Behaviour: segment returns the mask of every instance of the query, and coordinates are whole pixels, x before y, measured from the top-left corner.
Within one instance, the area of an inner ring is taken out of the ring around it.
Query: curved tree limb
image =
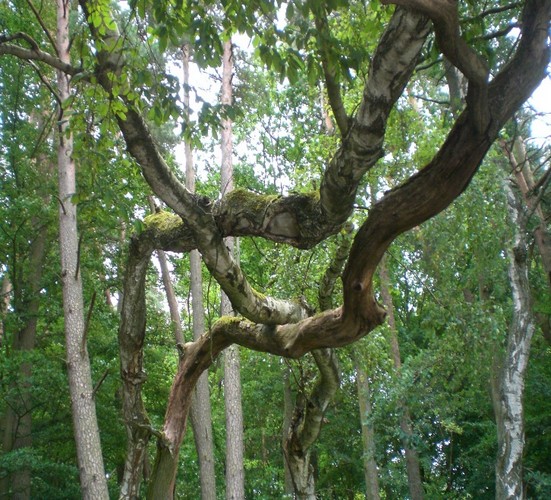
[[[475,128],[481,133],[488,127],[490,120],[488,105],[488,88],[489,69],[487,64],[466,42],[460,35],[459,22],[457,7],[457,0],[382,0],[382,4],[396,4],[416,10],[428,16],[433,22],[437,42],[442,52],[452,64],[458,68],[470,82],[467,97],[467,103],[471,108],[470,118]]]

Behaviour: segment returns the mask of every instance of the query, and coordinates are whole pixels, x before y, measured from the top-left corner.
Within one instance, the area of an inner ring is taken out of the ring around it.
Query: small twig
[[[27,3],[33,12],[35,16],[47,37],[55,51],[57,56],[59,56],[59,54],[55,41],[53,37],[47,28],[39,13],[35,7],[31,0],[27,0]]]
[[[41,72],[37,65],[31,60],[29,60],[28,63],[35,71],[42,82],[47,88],[53,96],[54,98],[57,102],[61,109],[62,103],[61,98],[55,90],[50,84]]]
[[[67,215],[67,212],[63,203],[63,202],[60,197],[55,194],[52,195],[58,200],[58,201],[61,206],[64,215]]]
[[[160,431],[155,429],[149,424],[135,422],[131,422],[130,425],[137,428],[146,430],[152,435],[156,437],[164,443],[168,445],[169,443],[165,435]]]
[[[91,318],[92,313],[95,302],[96,296],[96,291],[94,291],[92,297],[90,305],[88,311],[85,325],[82,340],[81,349],[81,353],[84,353],[85,351],[86,344]]]
[[[75,277],[74,275],[75,281],[78,277],[80,267],[81,247],[83,236],[82,232],[79,238],[77,250],[77,260],[75,272]]]
[[[104,372],[97,383],[93,389],[92,396],[94,399],[97,392],[106,378],[109,372],[109,368],[106,368]]]

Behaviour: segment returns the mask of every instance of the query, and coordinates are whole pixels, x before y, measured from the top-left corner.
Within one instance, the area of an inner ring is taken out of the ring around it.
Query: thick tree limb
[[[467,103],[471,108],[470,119],[479,132],[483,132],[489,124],[490,120],[487,89],[489,70],[486,62],[460,37],[459,20],[456,0],[382,0],[382,4],[395,4],[414,9],[428,16],[433,22],[437,42],[441,50],[448,60],[462,72],[469,81],[469,90],[467,96]]]

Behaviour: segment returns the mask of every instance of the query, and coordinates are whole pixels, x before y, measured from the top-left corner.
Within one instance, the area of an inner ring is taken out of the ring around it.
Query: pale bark
[[[405,453],[409,492],[412,500],[421,500],[424,495],[419,458],[417,452],[411,445],[413,433],[411,425],[411,418],[408,406],[404,401],[400,401],[399,405],[400,413],[400,429],[404,437],[402,443]],[[379,266],[380,287],[383,303],[387,311],[387,319],[390,331],[390,345],[392,358],[397,377],[401,377],[401,369],[402,365],[394,313],[394,307],[389,288],[389,277],[385,259],[383,258]]]
[[[108,493],[95,407],[90,363],[88,354],[84,318],[84,306],[79,258],[76,205],[72,201],[72,196],[76,193],[75,164],[72,157],[73,141],[69,128],[67,109],[60,109],[58,138],[59,142],[58,155],[61,274],[63,289],[63,298],[66,344],[67,368],[72,407],[73,424],[80,478],[82,498],[94,500],[107,499]],[[56,47],[61,61],[70,64],[69,16],[71,11],[69,0],[57,0],[57,28]],[[70,80],[68,74],[58,71],[58,92],[62,106],[70,99]]]
[[[378,473],[378,469],[375,457],[375,433],[373,425],[369,419],[372,414],[371,395],[368,377],[363,367],[355,355],[353,353],[352,357],[356,371],[356,377],[362,437],[363,451],[363,464],[366,489],[366,500],[380,500]]]
[[[2,277],[2,285],[0,291],[0,346],[1,348],[5,341],[5,328],[4,323],[6,314],[9,308],[11,294],[13,291],[12,287],[11,282],[7,273]]]
[[[172,326],[174,330],[174,337],[177,346],[183,346],[184,342],[184,337],[182,328],[181,319],[177,298],[173,286],[167,259],[166,254],[163,250],[157,250],[157,254],[161,275],[169,309],[169,312]],[[154,214],[157,210],[153,198],[149,196],[149,201],[150,209]]]
[[[192,402],[190,416],[198,458],[201,489],[201,499],[206,500],[216,500],[216,482],[210,394],[207,370],[199,377]],[[190,281],[192,308],[193,336],[195,340],[204,332],[205,327],[203,301],[201,256],[197,250],[192,250],[189,257],[190,261]],[[182,53],[185,118],[189,118],[189,72],[190,50],[189,44],[183,44]],[[186,185],[190,192],[195,192],[195,174],[193,162],[193,154],[190,141],[186,140],[184,145],[185,151],[186,179]]]
[[[199,375],[225,347],[233,343],[288,357],[298,357],[315,348],[347,345],[361,338],[384,320],[385,313],[375,300],[372,279],[381,258],[389,245],[397,236],[442,211],[466,188],[500,129],[543,79],[549,59],[547,36],[551,2],[547,0],[526,0],[521,18],[522,35],[513,55],[488,86],[488,106],[491,117],[489,126],[481,132],[484,115],[470,102],[456,121],[440,150],[431,162],[402,185],[386,194],[373,208],[356,236],[343,277],[344,301],[343,307],[303,319],[308,310],[290,301],[278,300],[256,293],[223,243],[223,236],[256,235],[306,248],[337,232],[352,210],[357,189],[364,175],[382,155],[382,143],[388,115],[411,75],[428,30],[425,18],[409,11],[397,8],[373,57],[362,100],[339,150],[326,167],[319,197],[292,194],[278,198],[249,196],[259,203],[247,205],[235,190],[217,203],[192,195],[167,167],[139,112],[130,101],[125,117],[117,117],[130,153],[140,165],[147,181],[158,196],[185,220],[171,233],[153,228],[144,238],[160,235],[156,245],[161,243],[199,249],[209,270],[230,298],[235,309],[249,319],[223,319],[193,343],[188,343],[171,391],[167,414],[175,413],[165,424],[159,444],[151,491],[165,498],[164,492],[171,486],[176,469],[178,451],[185,427],[191,391]],[[98,81],[109,94],[113,85],[106,68],[119,75],[123,61],[121,40],[120,49],[109,51],[98,50]],[[91,26],[92,35],[117,48],[118,34],[108,29],[104,36]],[[86,13],[94,2],[79,0]],[[175,234],[184,235],[184,240],[174,242]],[[32,59],[31,50],[24,54]]]
[[[226,500],[243,500],[245,495],[244,452],[244,438],[240,370],[240,356],[238,346],[232,345],[224,352],[224,392],[226,427]],[[232,121],[228,118],[223,118],[221,125],[221,183],[220,190],[222,197],[233,190],[233,164],[232,160],[233,148]],[[223,51],[221,102],[222,106],[232,106],[233,51],[231,39],[224,42]],[[234,312],[229,297],[222,291],[221,304],[221,316],[233,316]],[[225,246],[231,254],[235,254],[235,243],[233,238],[225,238]]]
[[[240,375],[240,360],[238,346],[232,344],[224,353],[224,393],[226,424],[226,500],[240,500],[245,498],[244,485],[245,476],[244,471],[244,442],[241,386]]]
[[[523,467],[522,462],[524,447],[524,409],[523,402],[525,378],[531,342],[535,328],[531,307],[531,295],[528,277],[528,254],[526,236],[526,215],[523,211],[520,198],[507,182],[505,186],[507,196],[509,216],[514,230],[513,245],[508,250],[509,264],[508,269],[513,301],[513,315],[509,326],[504,353],[496,356],[494,376],[492,382],[492,392],[497,430],[498,450],[496,462],[496,499],[501,500],[523,499],[527,496],[523,482]]]
[[[529,210],[531,214],[535,214],[539,221],[538,225],[534,232],[535,239],[540,255],[543,267],[549,287],[551,287],[551,235],[548,229],[548,214],[544,213],[544,210],[541,204],[541,198],[536,188],[536,184],[529,159],[526,152],[526,148],[522,137],[518,136],[513,140],[512,148],[502,141],[502,147],[507,155],[514,175],[514,180],[521,193],[524,204]],[[540,189],[544,189],[543,185]]]

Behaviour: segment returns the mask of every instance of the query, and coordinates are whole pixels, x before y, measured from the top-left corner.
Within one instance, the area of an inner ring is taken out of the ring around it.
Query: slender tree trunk
[[[61,106],[59,124],[59,146],[58,153],[60,241],[61,267],[69,388],[71,397],[74,432],[82,493],[83,498],[93,500],[108,499],[108,493],[97,421],[90,364],[88,355],[84,319],[84,308],[79,256],[80,258],[76,207],[71,198],[76,193],[75,165],[72,155],[73,141],[68,122],[66,110]],[[72,4],[67,0],[57,0],[57,50],[61,61],[70,63],[69,17]],[[70,98],[69,76],[58,70],[58,90],[62,105]]]
[[[9,340],[5,335],[5,319],[11,303],[10,299],[13,292],[12,284],[7,272],[3,277],[1,290],[0,313],[0,326],[1,330],[0,343],[0,347],[7,346]],[[2,453],[10,452],[13,446],[14,422],[15,413],[8,407],[5,414],[1,415],[1,428],[3,429],[2,442]],[[0,498],[8,498],[10,494],[10,487],[11,479],[8,474],[0,478]]]
[[[14,349],[21,351],[32,351],[35,347],[38,313],[40,302],[39,291],[45,257],[47,238],[47,226],[42,226],[37,230],[35,238],[31,244],[29,264],[30,268],[25,285],[29,288],[30,300],[22,305],[26,311],[20,311],[27,319],[24,327],[18,333],[14,343]],[[19,370],[19,391],[21,399],[17,407],[17,415],[14,408],[9,408],[8,412],[13,414],[10,420],[15,426],[11,431],[13,436],[12,450],[32,447],[32,412],[31,385],[32,365],[28,362],[23,362]],[[30,464],[13,473],[12,479],[12,499],[22,500],[31,498],[31,475]],[[11,430],[6,428],[6,432]]]
[[[411,419],[407,405],[401,401],[401,407],[402,413],[400,419],[400,427],[404,438],[403,443],[406,459],[406,466],[410,496],[412,500],[419,500],[424,498],[424,492],[421,477],[421,473],[419,460],[417,452],[411,445],[411,439],[413,434],[411,426]],[[393,303],[388,284],[389,282],[388,270],[386,266],[386,258],[383,258],[379,266],[379,274],[381,282],[380,286],[383,303],[387,311],[387,315],[390,332],[391,352],[395,369],[399,377],[401,370],[401,359],[396,329]]]
[[[356,356],[353,353],[353,359],[356,371],[356,375],[359,406],[362,436],[364,473],[366,486],[366,500],[380,500],[379,490],[378,471],[375,459],[375,434],[373,424],[368,420],[372,413],[370,389],[367,375]]]
[[[216,483],[210,393],[207,370],[199,378],[193,395],[190,416],[199,464],[201,491],[202,500],[216,500]],[[205,330],[201,257],[197,250],[191,250],[190,255],[190,274],[192,303],[193,335],[195,340],[201,336]],[[187,139],[184,144],[185,150],[186,176],[186,186],[191,192],[195,192],[195,175],[191,142]],[[190,50],[189,44],[184,44],[182,61],[183,63],[184,105],[186,109],[186,116],[189,116],[189,72]]]
[[[551,236],[547,228],[549,217],[544,211],[539,199],[535,181],[530,163],[522,137],[516,136],[511,150],[505,144],[501,144],[505,150],[514,173],[515,182],[519,189],[524,203],[527,208],[537,216],[539,223],[534,232],[535,239],[542,261],[543,268],[547,278],[548,285],[551,287]],[[540,187],[540,189],[545,189],[545,187]]]
[[[174,330],[174,336],[176,344],[180,350],[184,344],[184,338],[179,308],[171,277],[166,254],[163,250],[157,250],[157,255],[161,272],[161,275],[169,309],[169,313],[171,318],[171,322]],[[149,198],[150,207],[153,213],[155,213],[156,209],[155,203],[152,197]]]
[[[4,340],[5,328],[5,317],[9,308],[10,302],[10,297],[13,291],[11,282],[7,273],[2,277],[2,284],[0,290],[0,348],[4,345],[5,339]]]
[[[506,182],[505,186],[508,202],[509,215],[514,229],[514,240],[512,248],[508,248],[509,266],[509,279],[512,291],[513,303],[513,315],[509,326],[504,355],[496,357],[495,366],[496,370],[492,382],[492,392],[497,429],[498,451],[496,463],[496,500],[523,499],[526,495],[523,482],[524,416],[523,400],[526,368],[527,368],[530,348],[535,326],[531,308],[531,296],[528,278],[528,254],[526,236],[526,213],[523,213],[521,197]]]
[[[226,499],[237,500],[244,498],[244,470],[243,459],[244,449],[242,403],[240,372],[240,360],[239,349],[237,345],[232,345],[224,352],[224,392],[226,419]],[[225,117],[222,121],[222,142],[221,147],[222,155],[221,188],[222,196],[233,190],[232,139],[232,121]],[[223,106],[232,106],[232,98],[233,53],[231,40],[224,42],[221,102]],[[222,292],[221,305],[221,315],[233,315],[233,308],[227,296]],[[225,238],[226,245],[233,253],[235,249],[233,238]]]
[[[284,390],[283,398],[284,402],[283,424],[282,431],[282,445],[284,452],[284,492],[288,495],[292,495],[294,491],[293,481],[289,467],[289,459],[285,450],[285,445],[289,432],[292,419],[294,406],[290,380],[290,368],[286,363],[283,370]]]

